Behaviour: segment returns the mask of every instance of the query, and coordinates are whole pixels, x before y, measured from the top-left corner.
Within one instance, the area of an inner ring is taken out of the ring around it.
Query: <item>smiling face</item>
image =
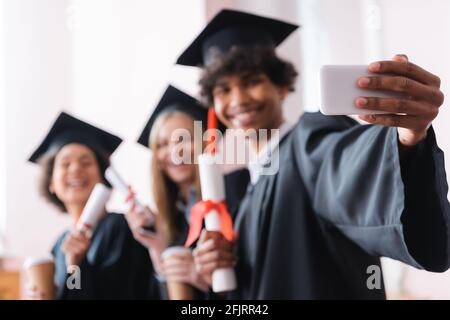
[[[185,139],[180,142],[174,138],[175,131],[179,129],[184,129],[190,132],[191,137],[193,138],[194,126],[192,118],[185,114],[180,112],[175,112],[175,113],[168,115],[158,127],[158,130],[155,139],[155,155],[158,162],[158,167],[177,185],[185,184],[186,185],[193,184],[195,180],[196,168],[194,163],[193,165],[194,153],[193,141],[190,139]],[[188,163],[179,163],[174,159],[178,156],[192,160]]]
[[[51,193],[55,193],[58,198],[64,204],[66,208],[72,206],[80,206],[84,207],[96,183],[102,182],[102,177],[97,159],[93,151],[84,145],[76,143],[72,143],[64,146],[57,154],[54,161],[54,165],[49,187]]]
[[[235,129],[253,129],[257,130],[262,129],[275,129],[279,127],[283,121],[282,108],[282,103],[289,90],[287,86],[277,86],[263,73],[240,75],[233,74],[224,76],[218,79],[213,87],[212,94],[214,102],[214,107],[218,117],[227,127]]]

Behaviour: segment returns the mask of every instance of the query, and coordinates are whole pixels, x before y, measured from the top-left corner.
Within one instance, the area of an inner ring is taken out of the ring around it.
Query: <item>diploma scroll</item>
[[[118,173],[114,168],[110,167],[105,170],[105,176],[109,183],[116,189],[125,197],[129,195],[130,190],[128,185]],[[155,223],[153,215],[151,212],[148,212],[148,209],[145,207],[135,198],[133,203],[137,212],[141,214],[147,213],[148,219],[148,225],[142,231],[150,231],[151,234],[153,231],[152,227],[153,227]]]
[[[203,201],[212,201],[218,203],[225,200],[225,187],[223,175],[221,168],[217,163],[214,155],[208,154],[201,154],[198,159],[199,167],[200,181]],[[212,288],[214,292],[224,292],[234,290],[237,286],[235,273],[233,268],[222,268],[214,271],[212,275]],[[205,226],[208,231],[221,231],[221,221],[219,213],[215,210],[212,210],[205,215]]]
[[[103,184],[97,183],[94,188],[84,208],[80,218],[77,223],[77,229],[86,233],[90,238],[92,235],[92,233],[104,212],[105,206],[111,194],[111,190]]]

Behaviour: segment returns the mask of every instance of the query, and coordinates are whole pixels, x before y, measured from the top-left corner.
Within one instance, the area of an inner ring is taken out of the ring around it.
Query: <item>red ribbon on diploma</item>
[[[220,221],[220,230],[227,240],[231,241],[233,238],[233,223],[230,215],[228,211],[224,200],[217,202],[210,200],[200,201],[191,208],[189,233],[184,247],[189,247],[199,238],[203,225],[203,220],[206,215],[213,210],[214,210],[218,213]],[[215,113],[214,108],[209,108],[208,110],[207,129],[218,129],[218,120]],[[207,145],[210,147],[209,152],[214,155],[217,151],[217,137],[208,133],[207,140]]]
[[[232,220],[230,214],[228,213],[225,201],[215,202],[211,200],[207,200],[205,201],[201,201],[197,203],[191,208],[190,223],[190,227],[187,239],[185,243],[185,247],[189,247],[197,240],[200,235],[202,228],[202,223],[205,216],[214,209],[218,213],[220,221],[220,230],[227,240],[231,241],[233,238],[233,231]]]
[[[86,222],[84,222],[83,225],[85,227],[88,229],[92,229],[94,227],[92,225]]]

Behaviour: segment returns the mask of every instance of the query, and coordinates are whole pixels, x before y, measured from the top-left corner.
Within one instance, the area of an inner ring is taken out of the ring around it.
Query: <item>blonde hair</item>
[[[163,171],[155,154],[158,149],[158,134],[162,127],[163,127],[167,120],[175,116],[182,116],[187,117],[193,121],[196,120],[188,114],[180,111],[170,111],[162,114],[155,121],[149,136],[149,145],[153,153],[151,164],[152,186],[153,195],[156,206],[162,222],[163,234],[165,234],[167,243],[173,242],[180,231],[177,228],[176,220],[179,213],[180,213],[176,206],[177,201],[179,198],[179,188]],[[197,197],[200,197],[200,189],[198,167],[196,164],[191,164],[196,166],[194,183]],[[194,142],[194,148],[196,147]]]

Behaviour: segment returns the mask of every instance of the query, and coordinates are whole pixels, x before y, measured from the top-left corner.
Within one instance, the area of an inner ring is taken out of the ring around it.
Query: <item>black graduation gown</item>
[[[228,296],[234,299],[385,299],[384,287],[369,289],[366,282],[373,273],[369,267],[380,265],[379,257],[384,256],[399,260],[415,267],[437,272],[445,271],[449,266],[449,220],[450,208],[447,198],[447,185],[442,151],[438,147],[431,127],[426,140],[419,144],[400,164],[397,129],[380,126],[359,124],[350,118],[341,116],[325,116],[319,113],[306,113],[279,144],[279,170],[275,175],[261,176],[255,185],[249,187],[235,221],[235,227],[239,236],[237,245],[238,263],[236,267],[239,288]]]
[[[64,232],[58,239],[51,252],[55,258],[55,282],[57,286],[57,299],[159,299],[159,293],[148,250],[134,239],[125,217],[121,214],[108,213],[99,223],[94,231],[90,246],[84,260],[79,267],[81,272],[81,290],[69,290],[66,285],[67,280],[70,275],[66,273],[65,256],[61,249],[62,242],[69,231]]]

